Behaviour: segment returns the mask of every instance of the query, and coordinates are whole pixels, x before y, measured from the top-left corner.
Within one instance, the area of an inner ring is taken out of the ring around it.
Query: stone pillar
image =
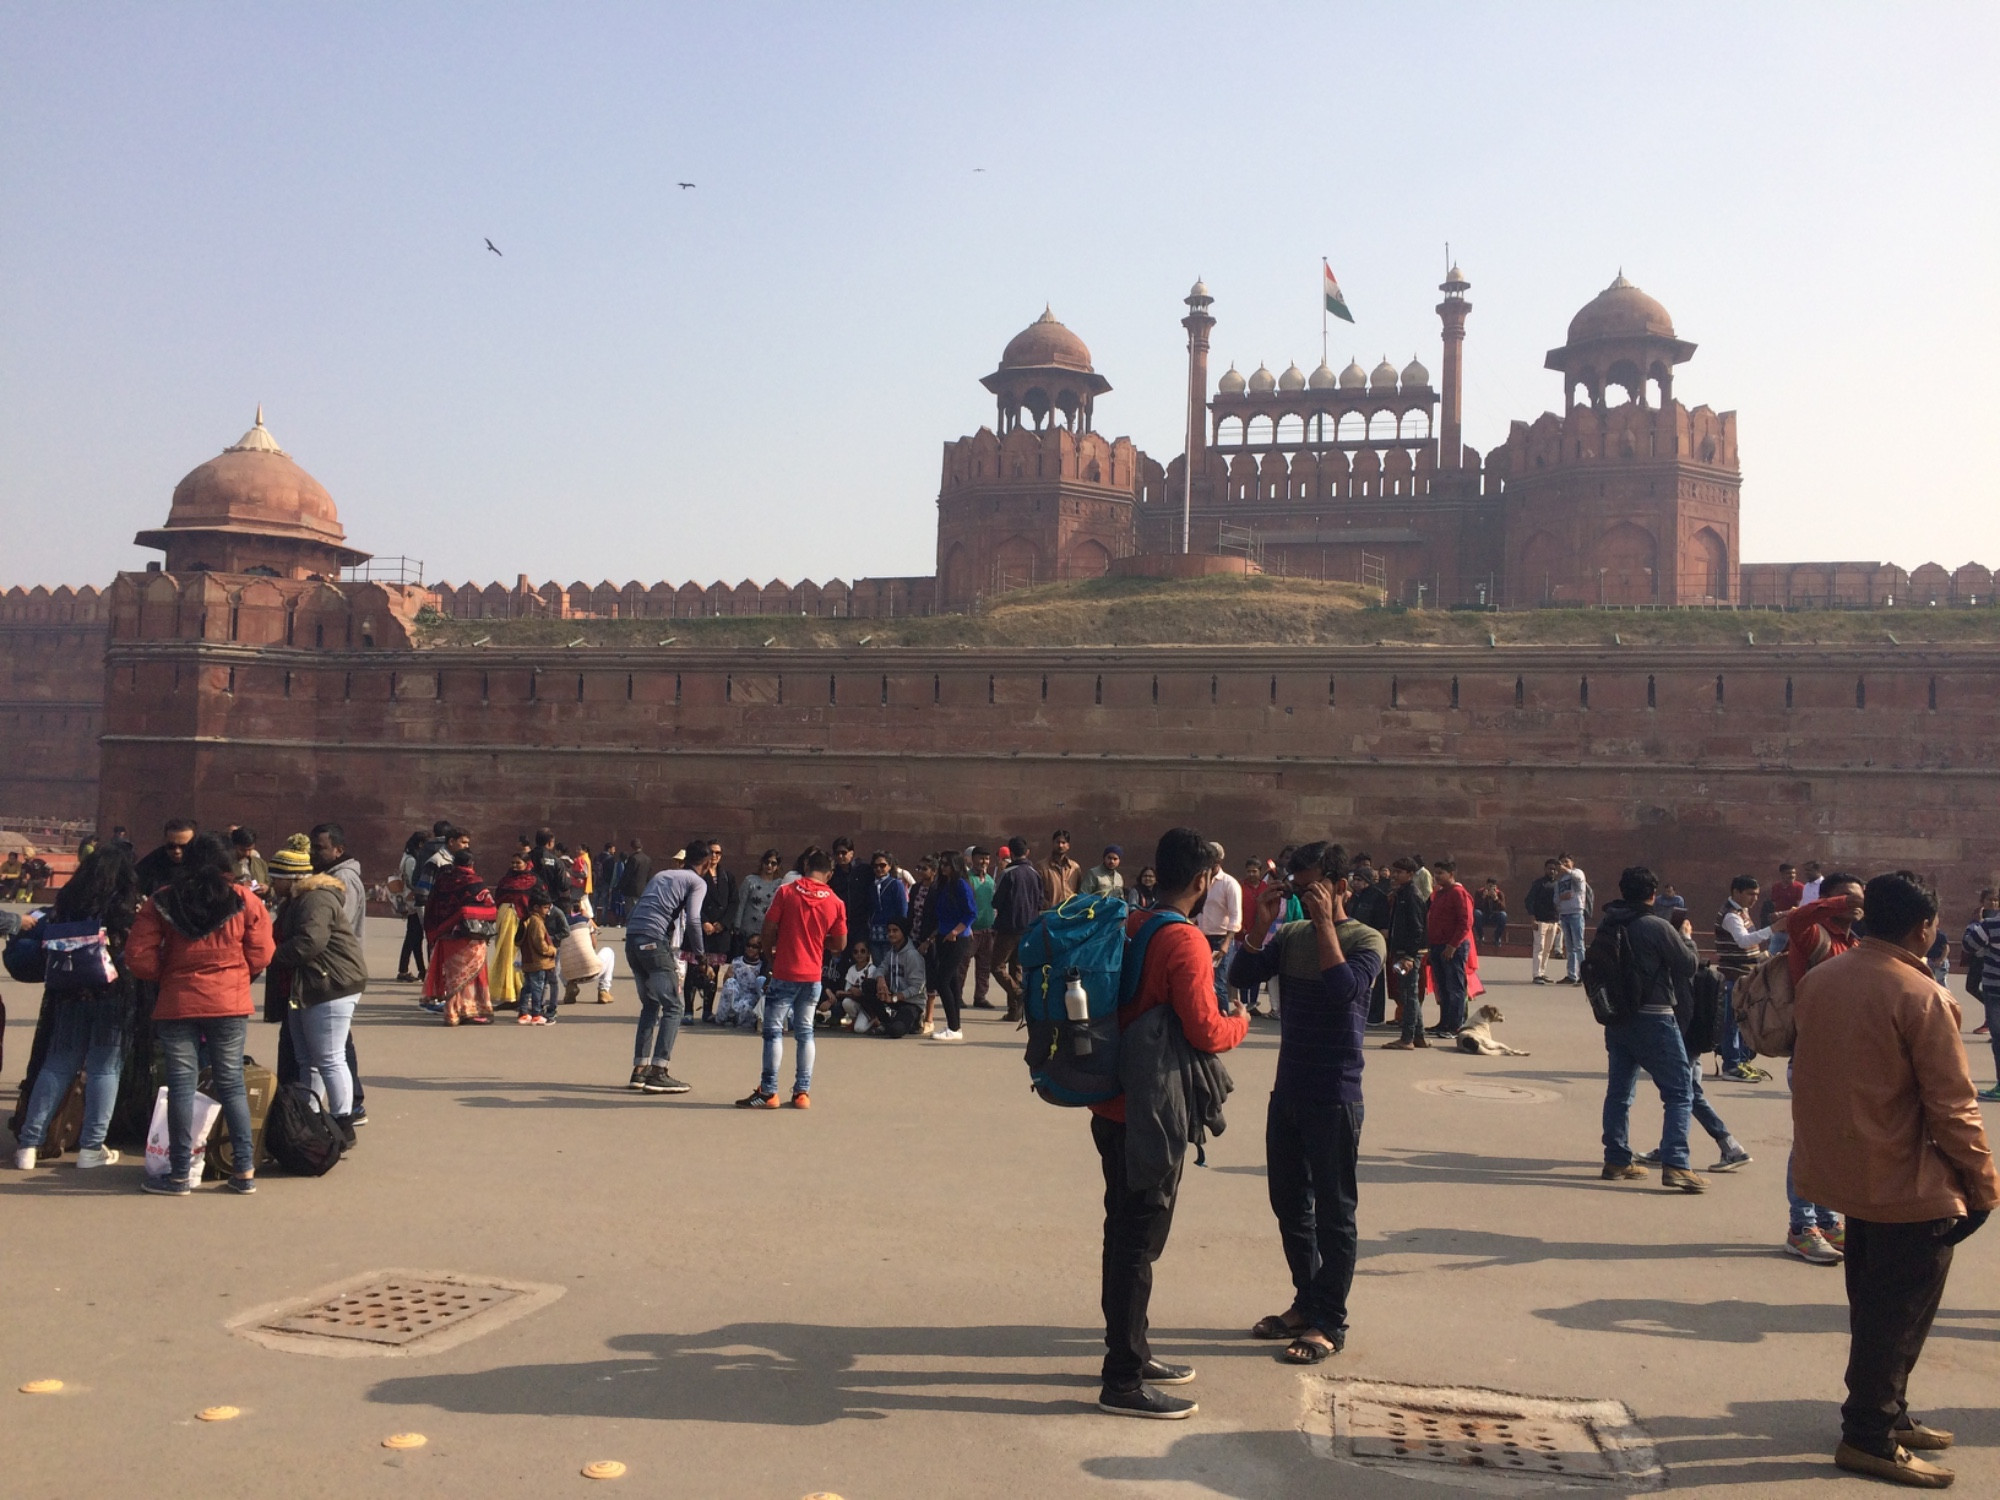
[[[1196,497],[1198,479],[1204,492],[1207,473],[1208,434],[1206,373],[1211,330],[1216,320],[1207,312],[1212,302],[1204,283],[1197,281],[1185,301],[1191,312],[1181,321],[1188,334],[1188,383],[1185,427],[1187,448],[1185,461],[1181,551],[1190,550],[1185,528],[1187,515]]]
[[[1456,470],[1462,467],[1462,348],[1465,336],[1465,323],[1472,306],[1464,299],[1469,284],[1454,265],[1440,288],[1446,295],[1436,309],[1442,323],[1442,403],[1439,464],[1441,469]]]

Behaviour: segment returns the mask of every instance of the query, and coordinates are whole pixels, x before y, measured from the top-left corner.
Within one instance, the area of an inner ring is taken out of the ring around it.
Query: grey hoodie
[[[358,861],[351,856],[342,858],[322,873],[339,880],[344,888],[343,901],[343,913],[349,928],[357,938],[365,937],[366,891]]]

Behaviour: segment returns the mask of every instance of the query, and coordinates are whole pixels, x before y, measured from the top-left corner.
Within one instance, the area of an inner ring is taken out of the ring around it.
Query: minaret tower
[[[1213,300],[1204,282],[1198,279],[1184,300],[1191,312],[1181,322],[1188,332],[1188,378],[1183,502],[1180,533],[1180,551],[1191,551],[1191,510],[1198,475],[1206,488],[1208,437],[1206,372],[1211,330],[1215,320],[1208,310]]]
[[[1446,295],[1436,310],[1443,324],[1442,402],[1439,467],[1444,470],[1456,470],[1462,467],[1462,353],[1466,319],[1472,308],[1464,297],[1470,285],[1454,263],[1439,289]]]

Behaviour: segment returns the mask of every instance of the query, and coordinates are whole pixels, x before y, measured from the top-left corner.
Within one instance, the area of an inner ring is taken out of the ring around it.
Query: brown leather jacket
[[[2000,1205],[2000,1185],[1960,1035],[1961,1017],[1957,1002],[1933,980],[1923,960],[1886,941],[1871,938],[1811,969],[1796,988],[1797,1043],[1793,1056],[1794,1179],[1798,1195],[1870,1222],[1901,1223],[1945,1219]]]

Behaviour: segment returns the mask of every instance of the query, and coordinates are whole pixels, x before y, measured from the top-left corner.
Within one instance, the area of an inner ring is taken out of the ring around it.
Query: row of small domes
[[[1407,391],[1429,387],[1429,372],[1416,357],[1399,373],[1385,356],[1372,373],[1363,370],[1356,358],[1337,375],[1324,360],[1309,377],[1293,362],[1282,375],[1275,376],[1262,364],[1247,380],[1233,365],[1221,378],[1218,387],[1220,394],[1264,394],[1276,391],[1292,392],[1307,389],[1337,389],[1353,392],[1367,390],[1379,393],[1396,391],[1399,384]]]

